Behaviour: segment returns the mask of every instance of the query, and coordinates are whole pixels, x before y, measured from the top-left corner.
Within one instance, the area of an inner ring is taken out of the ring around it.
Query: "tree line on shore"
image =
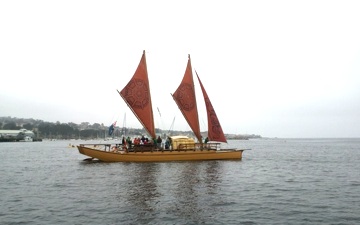
[[[114,131],[111,136],[108,134],[109,126],[102,124],[97,123],[91,124],[88,122],[84,122],[77,124],[72,122],[66,123],[60,123],[58,120],[56,123],[43,121],[44,120],[27,119],[12,117],[0,117],[0,130],[15,130],[26,129],[34,132],[35,137],[42,139],[94,139],[115,138],[119,138],[123,136],[141,136],[146,134],[145,129],[120,127],[116,127]],[[156,133],[164,135],[192,135],[192,131],[164,131],[160,129],[156,129]],[[229,139],[238,139],[261,138],[261,135],[242,135],[234,134],[232,135],[227,135]],[[203,136],[207,136],[205,131]]]

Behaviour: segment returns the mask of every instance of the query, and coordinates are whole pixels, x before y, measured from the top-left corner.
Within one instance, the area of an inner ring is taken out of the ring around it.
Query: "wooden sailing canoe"
[[[142,151],[129,152],[121,151],[115,152],[97,149],[92,147],[81,144],[77,147],[80,153],[95,159],[106,162],[154,162],[177,161],[186,161],[209,160],[240,160],[242,157],[242,153],[244,150],[229,149],[225,150],[197,150],[193,149],[177,150],[168,150]]]

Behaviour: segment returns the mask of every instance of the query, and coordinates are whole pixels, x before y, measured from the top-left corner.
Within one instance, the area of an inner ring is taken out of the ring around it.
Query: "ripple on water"
[[[72,148],[67,148],[68,142],[62,141],[35,143],[0,143],[0,155],[2,162],[0,166],[0,221],[4,224],[160,224],[356,224],[360,219],[358,212],[360,211],[358,188],[360,184],[360,158],[360,139],[327,140],[323,139],[262,139],[245,141],[229,141],[230,145],[253,149],[244,153],[242,161],[181,162],[161,163],[117,163],[83,162],[84,157]]]

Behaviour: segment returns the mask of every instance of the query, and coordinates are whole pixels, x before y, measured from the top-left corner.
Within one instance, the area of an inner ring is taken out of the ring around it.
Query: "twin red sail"
[[[146,62],[145,51],[143,51],[143,54],[139,64],[133,76],[129,82],[119,93],[124,100],[143,126],[144,128],[152,138],[156,138],[155,128],[154,123],[152,105],[150,91],[148,75]]]
[[[202,91],[206,107],[207,112],[208,128],[208,137],[210,141],[227,142],[221,126],[217,116],[209,98],[198,75],[196,71],[195,70]]]
[[[174,100],[177,104],[180,110],[184,116],[195,135],[199,142],[203,141],[202,140],[199,123],[197,106],[195,94],[194,84],[191,64],[190,55],[189,56],[188,61],[185,73],[182,81],[176,91],[172,95]]]
[[[190,56],[189,57],[187,66],[182,82],[172,96],[194,133],[197,139],[201,142],[202,140],[200,130],[197,107],[192,70]],[[197,73],[196,73],[198,80],[200,84],[206,106],[208,123],[208,137],[210,141],[227,142],[219,121],[214,109],[209,98],[201,81]]]

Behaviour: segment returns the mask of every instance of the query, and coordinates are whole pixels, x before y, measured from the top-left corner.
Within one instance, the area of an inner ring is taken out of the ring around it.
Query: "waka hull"
[[[242,154],[243,150],[217,150],[219,151],[211,150],[185,150],[179,151],[175,150],[171,151],[167,150],[163,151],[143,152],[116,152],[118,153],[113,152],[100,150],[87,147],[79,145],[81,146],[76,146],[81,154],[106,162],[155,162],[178,161],[190,161],[213,160],[239,160],[242,158]]]

